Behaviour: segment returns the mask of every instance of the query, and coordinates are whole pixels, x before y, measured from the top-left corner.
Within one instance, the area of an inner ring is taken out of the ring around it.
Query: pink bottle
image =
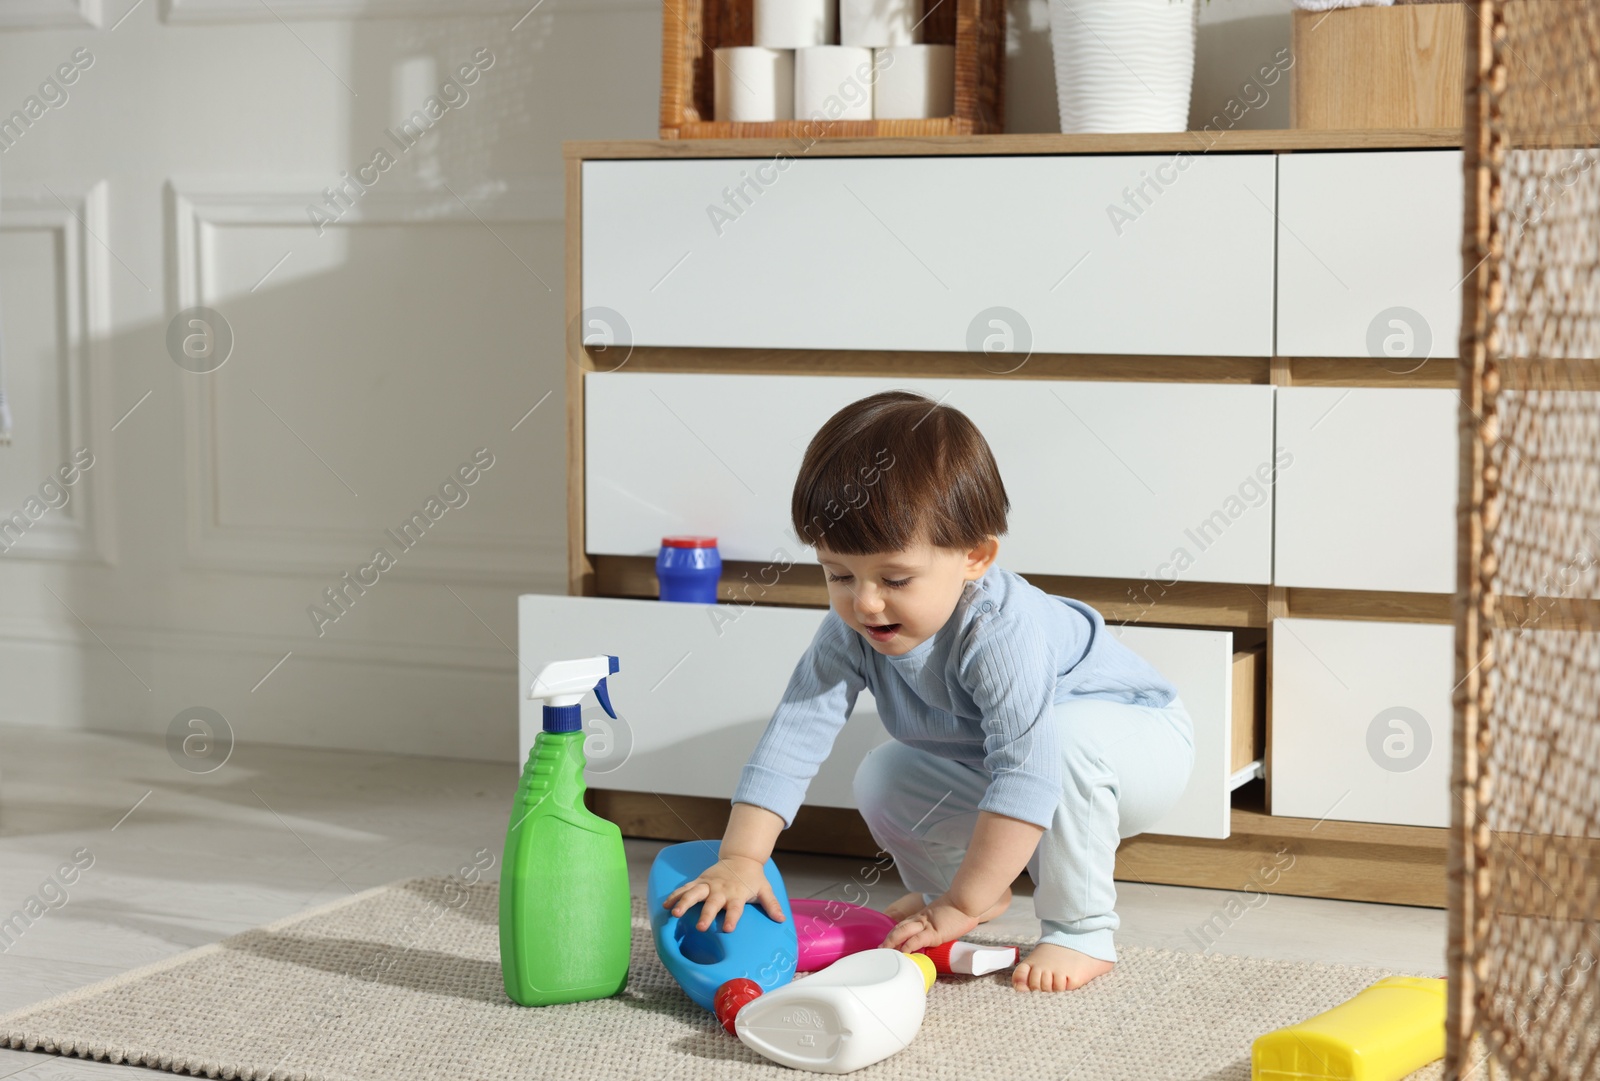
[[[791,899],[791,906],[798,943],[797,972],[812,972],[825,968],[845,956],[879,947],[897,921],[882,912],[844,902],[813,899]],[[982,975],[1012,967],[1020,956],[1016,946],[981,946],[961,940],[922,950],[934,963],[938,974]]]

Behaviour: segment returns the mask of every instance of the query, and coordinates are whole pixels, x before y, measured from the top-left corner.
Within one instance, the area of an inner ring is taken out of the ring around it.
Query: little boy
[[[1072,990],[1114,967],[1114,855],[1117,844],[1157,821],[1184,792],[1193,764],[1193,723],[1171,683],[1108,632],[1099,613],[1082,602],[1045,593],[995,562],[1010,505],[989,446],[964,413],[909,392],[889,391],[853,403],[832,416],[807,446],[790,509],[796,534],[815,548],[827,578],[830,607],[739,779],[718,863],[665,899],[675,916],[703,900],[700,930],[725,908],[724,930],[731,930],[752,898],[775,920],[783,916],[762,868],[864,687],[872,692],[891,740],[866,755],[855,774],[854,790],[859,810],[911,891],[885,908],[898,922],[882,944],[909,952],[959,938],[1010,905],[1012,881],[1028,870],[1042,937],[1012,974],[1016,990]]]

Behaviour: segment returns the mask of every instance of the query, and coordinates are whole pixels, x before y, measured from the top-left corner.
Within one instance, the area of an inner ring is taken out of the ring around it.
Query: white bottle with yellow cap
[[[816,1072],[845,1073],[876,1063],[904,1049],[920,1030],[926,1007],[926,996],[937,975],[932,961],[922,954],[879,948],[851,954],[820,971],[750,1001],[738,1010],[734,1023],[737,1036],[746,1045],[771,1060],[787,1066]]]

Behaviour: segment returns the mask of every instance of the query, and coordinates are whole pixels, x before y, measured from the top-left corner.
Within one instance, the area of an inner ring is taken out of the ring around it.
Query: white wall
[[[517,0],[161,0],[0,0],[0,118],[22,108],[61,64],[90,57],[66,95],[0,154],[0,306],[16,435],[0,452],[0,517],[18,512],[77,451],[94,463],[0,560],[0,722],[159,733],[190,706],[219,710],[240,739],[505,760],[516,747],[515,595],[564,589],[561,139],[653,137],[656,125],[661,10],[655,0],[544,0],[532,14]],[[1288,41],[1287,0],[1212,0],[1202,14],[1195,112],[1201,125]],[[1013,0],[1008,100],[1011,130],[1054,130],[1056,117],[1045,0]],[[228,362],[210,375],[181,370],[167,352],[168,321],[196,302],[220,311],[236,337]],[[401,154],[384,133],[481,48],[494,60],[417,146]],[[408,552],[386,537],[482,446],[495,462]],[[350,211],[318,234],[306,208],[383,145],[398,159]],[[338,621],[318,627],[306,610],[383,545],[397,561]],[[1280,127],[1288,119],[1285,86],[1237,126]]]

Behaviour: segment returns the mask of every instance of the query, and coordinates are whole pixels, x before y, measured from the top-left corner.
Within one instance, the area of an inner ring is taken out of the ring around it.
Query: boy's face
[[[815,550],[827,576],[831,606],[845,622],[863,636],[880,654],[902,655],[934,635],[950,618],[967,582],[981,578],[996,558],[999,540],[992,536],[970,551],[940,548],[924,544],[894,552],[865,555],[835,554],[819,544]]]

